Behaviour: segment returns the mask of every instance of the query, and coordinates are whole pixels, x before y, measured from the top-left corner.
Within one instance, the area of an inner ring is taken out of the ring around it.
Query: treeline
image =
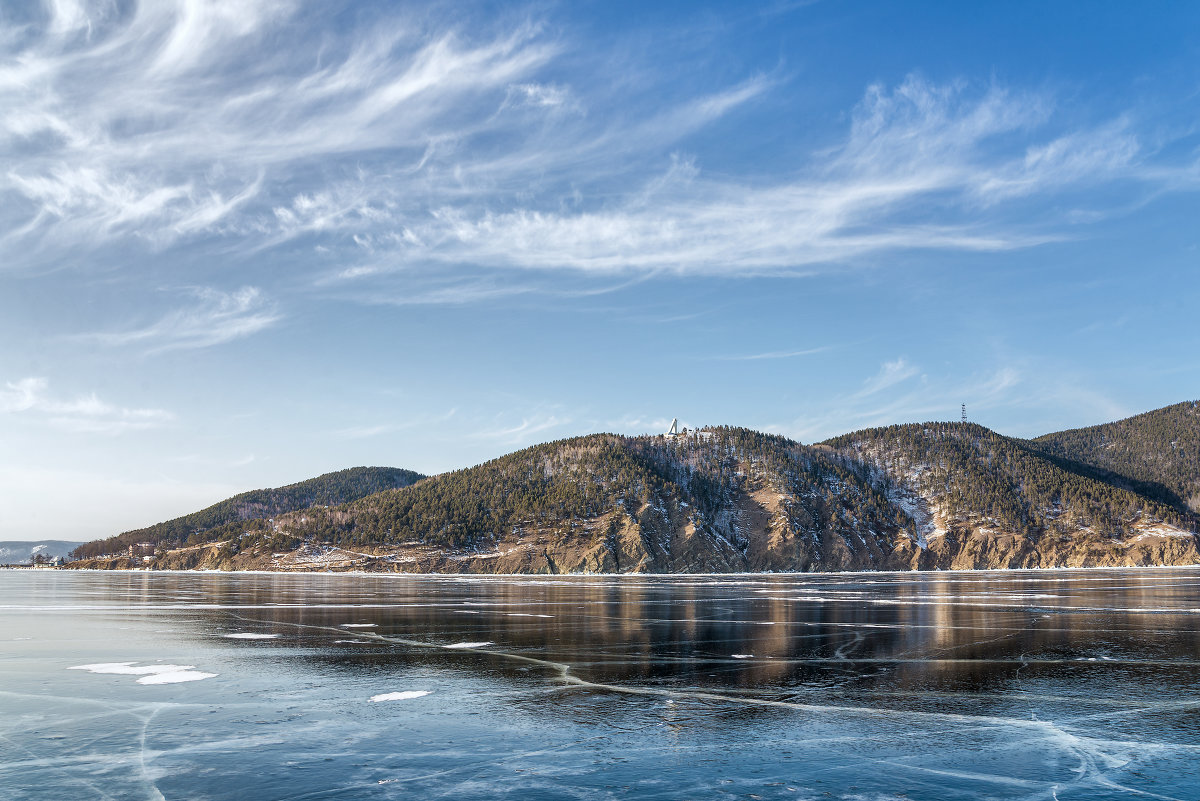
[[[1049,455],[1093,467],[1106,472],[1109,480],[1124,480],[1134,489],[1182,511],[1200,512],[1200,402],[1188,401],[1112,423],[1050,434],[1032,440],[1031,445]]]
[[[123,552],[131,546],[141,543],[170,546],[211,541],[219,538],[220,528],[249,521],[269,518],[293,511],[316,506],[334,506],[381,491],[410,485],[422,479],[422,475],[411,470],[383,467],[356,467],[330,473],[280,488],[254,490],[237,495],[194,513],[147,527],[125,532],[109,538],[86,543],[76,548],[72,555],[76,559]]]
[[[943,506],[954,517],[992,518],[1000,529],[1031,535],[1044,531],[1071,532],[1086,526],[1107,537],[1128,533],[1140,513],[1192,530],[1197,522],[1190,514],[1100,479],[1098,471],[1082,466],[1073,470],[1070,462],[1051,459],[1031,446],[972,423],[927,423],[892,426],[857,432],[829,440],[825,443],[850,460],[874,462],[886,471],[888,481],[902,481]]]

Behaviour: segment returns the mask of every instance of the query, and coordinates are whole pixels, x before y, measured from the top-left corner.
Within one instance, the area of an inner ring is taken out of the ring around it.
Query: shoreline
[[[144,573],[184,575],[281,575],[379,577],[395,578],[428,577],[471,579],[538,579],[595,578],[723,578],[784,576],[797,577],[807,576],[906,575],[918,575],[922,576],[997,573],[1001,574],[1082,571],[1172,570],[1200,569],[1200,563],[1183,565],[1149,565],[1007,568],[963,568],[920,570],[878,570],[799,572],[786,571],[707,573],[451,573],[437,572],[336,571],[220,570],[216,569],[184,570],[141,568],[116,569],[80,568],[59,568],[43,569],[37,572],[101,573]]]

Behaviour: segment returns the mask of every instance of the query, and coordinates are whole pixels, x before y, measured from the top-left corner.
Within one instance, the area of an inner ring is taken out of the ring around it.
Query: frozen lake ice
[[[1200,568],[1074,571],[742,576],[489,577],[0,571],[0,790],[5,799],[742,799],[1197,799],[1200,786]]]

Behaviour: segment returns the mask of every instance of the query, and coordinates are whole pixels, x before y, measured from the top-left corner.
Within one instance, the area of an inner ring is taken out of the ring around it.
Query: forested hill
[[[713,427],[686,437],[630,437],[602,434],[552,442],[528,448],[475,467],[439,475],[416,486],[367,497],[338,509],[307,510],[299,520],[295,514],[284,522],[289,531],[309,539],[353,546],[414,541],[452,548],[472,547],[508,536],[516,530],[575,526],[603,519],[609,535],[630,524],[662,534],[686,526],[715,543],[741,543],[745,527],[738,523],[740,497],[755,486],[797,499],[792,511],[796,522],[810,531],[861,525],[873,530],[897,530],[905,522],[864,476],[820,452],[782,437],[739,428]]]
[[[1049,456],[1028,443],[1002,435],[978,425],[966,423],[927,423],[890,426],[842,435],[824,443],[847,459],[875,465],[892,485],[921,499],[939,510],[947,521],[957,521],[960,527],[984,527],[1034,539],[1047,535],[1085,531],[1109,538],[1132,537],[1149,519],[1192,530],[1197,520],[1188,512],[1104,479],[1104,471]]]
[[[1045,454],[1034,445],[968,423],[925,423],[859,431],[812,446],[742,428],[711,427],[676,437],[599,434],[536,445],[480,465],[337,504],[314,504],[288,512],[246,508],[242,515],[194,534],[195,520],[160,532],[186,544],[143,564],[167,568],[310,570],[343,569],[462,573],[703,572],[1035,567],[1200,563],[1194,515],[1105,479],[1103,470]],[[116,561],[79,566],[130,566]]]
[[[1179,509],[1200,513],[1200,401],[1189,401],[1106,424],[1048,434],[1031,441],[1032,445],[1049,455],[1091,466],[1113,474],[1109,478],[1125,478],[1130,485]]]
[[[386,490],[410,485],[425,477],[415,471],[386,467],[356,467],[333,472],[283,487],[249,491],[232,497],[192,514],[81,545],[73,551],[76,559],[121,552],[138,543],[162,544],[170,546],[181,545],[189,541],[204,541],[208,531],[232,524],[258,519],[266,519],[292,511],[313,507],[334,506]]]

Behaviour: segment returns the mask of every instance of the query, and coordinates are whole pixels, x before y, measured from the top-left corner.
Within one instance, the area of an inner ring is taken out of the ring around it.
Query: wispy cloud
[[[965,403],[968,419],[1013,436],[1035,436],[1074,425],[1089,425],[1119,419],[1135,412],[1132,408],[1091,385],[1087,377],[1063,371],[1061,364],[1001,363],[968,374],[949,376],[933,374],[901,358],[883,363],[878,372],[863,380],[859,390],[834,394],[812,412],[790,422],[770,424],[763,427],[805,441],[815,441],[869,427],[934,420],[959,420],[960,405]],[[1015,429],[1007,429],[1003,422],[1019,421]]]
[[[12,382],[7,382],[0,390],[0,413],[28,418],[66,431],[86,433],[117,434],[129,431],[157,428],[169,423],[175,418],[171,413],[160,409],[119,407],[103,401],[93,393],[66,400],[51,396],[47,379],[40,377],[28,377]]]
[[[711,356],[713,360],[729,361],[750,361],[765,360],[788,359],[821,353],[830,350],[829,345],[820,347],[790,351],[779,351],[742,355]]]
[[[854,397],[863,398],[873,395],[901,383],[918,374],[918,369],[902,358],[884,363],[877,374],[864,382],[862,389],[857,392]]]
[[[76,335],[76,339],[112,346],[143,345],[149,353],[159,353],[173,350],[210,347],[255,334],[273,325],[282,318],[275,305],[266,299],[257,287],[244,287],[228,293],[209,288],[193,288],[188,291],[196,298],[193,305],[173,310],[154,322],[143,327],[113,332],[102,332]]]
[[[527,80],[558,49],[529,24],[470,39],[450,25],[422,24],[420,15],[365,20],[362,28],[336,35],[324,9],[289,2],[245,3],[176,1],[119,8],[114,4],[46,3],[44,24],[9,42],[0,71],[0,103],[12,111],[0,119],[0,153],[17,157],[0,180],[6,211],[1,217],[8,243],[36,241],[48,247],[138,237],[159,246],[199,232],[262,236],[293,230],[299,221],[284,215],[272,222],[261,211],[280,207],[275,198],[327,160],[385,149],[392,153],[384,171],[413,169],[427,159],[427,151],[471,135],[509,95],[524,95],[523,107],[562,107],[570,93],[564,87],[540,86]],[[309,226],[329,225],[338,214],[355,216],[355,208],[323,208],[318,193],[307,210]],[[495,119],[492,130],[513,126],[514,119]],[[275,47],[280,38],[312,46]]]
[[[454,418],[458,412],[457,408],[452,408],[441,415],[428,415],[406,416],[399,420],[381,423],[351,426],[338,429],[332,432],[335,437],[346,439],[368,439],[420,428],[434,428]]]
[[[576,200],[568,205],[461,203],[431,205],[426,215],[385,215],[373,224],[372,252],[392,259],[408,275],[423,264],[443,268],[466,264],[503,269],[569,270],[590,273],[633,271],[751,276],[772,273],[806,274],[905,250],[1002,251],[1027,248],[1077,235],[1070,193],[1123,181],[1150,193],[1163,185],[1163,174],[1149,165],[1138,138],[1125,119],[1063,135],[1052,133],[1053,98],[989,88],[981,92],[962,85],[938,86],[913,76],[893,89],[871,86],[853,116],[843,141],[786,170],[781,180],[754,180],[706,176],[693,160],[672,155],[659,173],[646,179],[628,175],[621,192],[594,200],[579,192],[579,177],[600,180],[596,172],[575,172]],[[1063,201],[1068,211],[1031,213],[1015,201],[1031,198]],[[767,88],[753,83],[753,89],[730,93],[730,103],[697,100],[697,107],[727,109]],[[569,144],[587,152],[587,143],[569,139]]]
[[[1016,366],[1004,364],[959,378],[947,379],[929,375],[902,357],[882,364],[877,372],[863,380],[857,390],[830,395],[823,408],[788,423],[768,425],[770,429],[804,441],[818,440],[869,427],[937,419],[948,420],[957,419],[960,403],[966,403],[971,415],[1021,403],[1029,394],[1027,378]]]
[[[470,436],[477,439],[488,440],[510,446],[532,443],[542,433],[556,429],[563,429],[572,423],[572,418],[558,414],[538,412],[521,418],[520,423],[512,424],[499,420],[491,426],[475,430]]]
[[[207,467],[230,468],[241,468],[262,461],[252,453],[233,458],[226,457],[216,458],[197,453],[189,453],[170,457],[169,461],[177,463],[202,465]]]
[[[0,104],[10,111],[0,121],[0,249],[11,267],[45,264],[63,251],[89,252],[99,244],[137,242],[159,249],[191,241],[245,258],[276,247],[312,247],[342,267],[339,280],[372,286],[354,297],[406,304],[494,301],[506,296],[515,271],[713,275],[811,274],[906,251],[994,252],[1021,249],[1078,235],[1080,219],[1100,219],[1121,209],[1071,202],[1087,190],[1121,184],[1132,195],[1197,188],[1200,176],[1195,160],[1168,161],[1161,146],[1147,147],[1131,115],[1082,126],[1061,119],[1051,94],[910,77],[897,84],[867,86],[844,128],[812,152],[752,175],[711,169],[687,149],[689,137],[786,89],[799,77],[754,73],[702,92],[654,84],[653,71],[629,69],[646,80],[615,81],[595,63],[563,58],[573,47],[570,31],[528,18],[471,29],[433,5],[418,13],[370,12],[350,24],[318,4],[291,2],[242,3],[179,0],[120,9],[110,4],[46,3],[43,22],[0,42]],[[464,268],[504,274],[502,285],[462,292],[453,288]],[[328,267],[312,270],[317,285],[328,286]]]

